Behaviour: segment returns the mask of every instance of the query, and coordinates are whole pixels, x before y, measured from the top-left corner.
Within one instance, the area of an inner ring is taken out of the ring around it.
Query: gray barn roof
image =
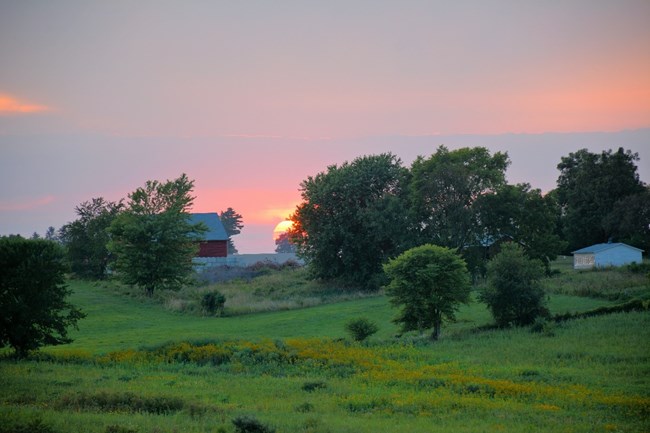
[[[643,252],[643,250],[634,247],[623,243],[600,243],[577,250],[571,253],[576,254],[598,253],[606,250],[611,248],[620,247],[624,247]]]
[[[228,236],[222,223],[217,213],[193,213],[189,215],[192,224],[202,223],[208,227],[208,231],[203,234],[203,239],[207,241],[222,240],[228,240]]]

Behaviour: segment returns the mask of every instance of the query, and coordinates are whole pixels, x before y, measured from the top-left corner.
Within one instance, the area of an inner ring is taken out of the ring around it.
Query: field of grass
[[[492,320],[484,305],[475,302],[461,308],[457,323],[444,327],[441,341],[434,343],[412,333],[396,339],[397,329],[390,321],[395,312],[383,295],[296,309],[216,318],[174,313],[159,302],[126,297],[109,285],[74,281],[72,302],[89,314],[72,334],[75,341],[70,345],[46,348],[29,361],[0,360],[0,432],[36,431],[51,432],[236,432],[233,419],[251,417],[279,433],[308,432],[641,432],[650,431],[650,315],[646,312],[621,313],[554,324],[545,333],[531,333],[529,329],[485,330]],[[551,294],[549,304],[553,314],[586,311],[616,302],[605,296],[588,297],[569,294]],[[364,316],[380,325],[380,331],[364,343],[351,343],[344,330],[345,321]],[[630,283],[641,296],[649,291],[647,286]],[[568,278],[562,270],[551,284],[559,285]]]

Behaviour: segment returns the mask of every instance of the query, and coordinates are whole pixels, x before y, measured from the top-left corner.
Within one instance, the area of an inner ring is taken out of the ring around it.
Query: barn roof
[[[203,234],[203,239],[207,241],[222,240],[228,240],[228,236],[222,223],[217,213],[193,213],[189,215],[192,224],[202,223],[208,227],[208,231]]]
[[[645,251],[623,243],[600,243],[577,250],[572,252],[574,254],[582,254],[593,253],[595,254],[613,248],[622,247],[631,249],[642,252]]]

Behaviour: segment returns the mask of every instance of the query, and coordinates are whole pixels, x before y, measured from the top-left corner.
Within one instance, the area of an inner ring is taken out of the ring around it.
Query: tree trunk
[[[433,341],[437,341],[439,338],[441,330],[441,322],[440,320],[436,320],[434,324],[433,331],[431,338]]]

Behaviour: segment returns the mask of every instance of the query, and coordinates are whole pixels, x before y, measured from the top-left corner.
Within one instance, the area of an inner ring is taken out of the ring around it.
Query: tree
[[[489,244],[497,245],[503,242],[514,242],[520,245],[525,251],[528,257],[541,260],[548,270],[551,261],[566,248],[566,243],[560,239],[557,233],[557,204],[552,195],[542,196],[540,189],[531,189],[529,184],[519,184],[517,185],[504,185],[494,192],[485,195],[478,199],[479,218],[484,228],[484,238]]]
[[[432,340],[438,340],[443,320],[454,321],[456,312],[460,304],[469,302],[470,289],[469,274],[464,260],[449,248],[426,244],[408,250],[383,266],[390,282],[386,288],[392,304],[402,308],[394,322],[401,323],[403,331],[417,330],[422,331],[433,327]]]
[[[483,195],[494,192],[505,185],[505,171],[509,163],[507,154],[498,152],[491,156],[487,149],[482,147],[466,148],[450,151],[445,146],[440,146],[435,153],[427,159],[419,157],[413,162],[411,170],[412,178],[410,189],[412,212],[418,228],[418,244],[430,243],[455,249],[462,253],[467,249],[483,242],[484,230],[478,215],[477,200]]]
[[[220,219],[228,236],[227,253],[228,255],[235,254],[238,252],[232,240],[232,237],[241,233],[241,229],[244,227],[243,222],[242,215],[236,212],[233,208],[229,207],[225,212],[221,211],[220,215]]]
[[[643,192],[644,188],[643,184],[639,179],[635,162],[639,160],[638,154],[619,148],[616,152],[604,151],[600,154],[591,153],[585,148],[562,158],[557,167],[560,171],[557,192],[559,203],[562,209],[563,232],[570,251],[594,244],[606,242],[613,234],[611,226],[607,226],[604,220],[614,209],[615,203],[625,197]]]
[[[129,200],[126,210],[118,215],[110,226],[112,237],[109,248],[116,256],[115,268],[125,283],[142,287],[149,296],[157,289],[177,288],[186,282],[192,271],[192,259],[198,249],[197,241],[207,228],[201,224],[191,224],[188,212],[195,198],[191,196],[194,183],[184,173],[177,179],[161,183],[157,181],[147,181],[144,187],[139,188],[129,195]]]
[[[333,164],[326,171],[309,178],[301,183],[302,202],[291,217],[293,225],[289,232],[290,239],[296,246],[298,254],[308,262],[313,276],[320,279],[337,280],[345,285],[371,290],[379,288],[383,281],[382,263],[402,250],[408,224],[408,216],[404,209],[404,188],[407,171],[403,168],[399,159],[390,153],[373,156],[364,156],[338,166]]]
[[[603,228],[617,241],[624,242],[646,251],[650,251],[650,188],[646,187],[644,191],[640,193],[626,196],[615,202],[613,209],[603,220]]]
[[[60,231],[60,239],[66,247],[72,271],[81,278],[102,279],[106,277],[109,264],[112,259],[108,246],[110,238],[108,230],[113,221],[124,208],[122,200],[115,202],[106,201],[102,196],[82,203],[75,208],[78,219],[63,226]]]
[[[294,253],[296,249],[295,250],[295,246],[291,242],[289,235],[290,234],[286,232],[280,234],[275,241],[276,246],[275,251],[277,253]]]
[[[357,319],[352,319],[345,323],[345,329],[351,336],[355,341],[361,342],[365,340],[372,335],[376,333],[379,329],[377,325],[373,322],[365,318],[359,318]]]
[[[68,343],[72,341],[67,335],[67,329],[71,326],[76,327],[77,321],[86,316],[65,300],[70,293],[65,284],[65,255],[62,247],[54,242],[45,240],[29,240],[16,236],[0,238],[0,347],[11,346],[19,357],[25,357],[29,352],[45,345],[56,345]]]
[[[487,304],[498,326],[520,326],[532,324],[537,317],[549,315],[545,303],[545,294],[539,283],[544,271],[542,264],[539,260],[533,260],[526,257],[523,248],[513,243],[502,244],[501,252],[494,257],[488,264],[488,280],[486,288],[479,294],[479,299]]]
[[[45,234],[44,238],[47,240],[53,241],[55,242],[59,242],[59,237],[57,234],[56,230],[53,226],[49,226]]]

